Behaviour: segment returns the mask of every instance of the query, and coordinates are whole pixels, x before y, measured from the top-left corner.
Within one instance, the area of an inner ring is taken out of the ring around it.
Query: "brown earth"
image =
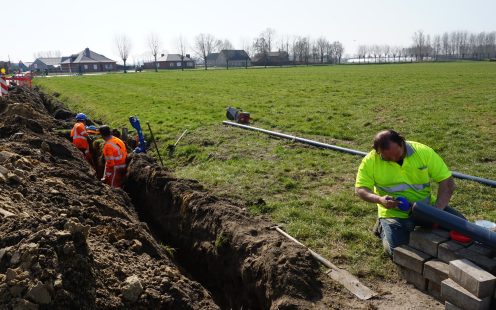
[[[80,154],[67,140],[56,135],[50,129],[58,125],[65,125],[49,116],[43,104],[43,98],[35,92],[19,90],[0,100],[0,164],[2,169],[0,179],[0,247],[0,308],[29,308],[72,309],[122,308],[207,309],[218,309],[210,295],[200,284],[185,277],[168,255],[165,249],[154,240],[145,224],[139,222],[128,196],[121,190],[113,190],[98,181]]]
[[[142,154],[130,156],[127,180],[123,190],[114,190],[98,181],[96,174],[63,134],[54,129],[71,129],[73,114],[55,99],[35,90],[18,88],[7,97],[0,100],[0,308],[31,309],[135,309],[416,309],[441,307],[433,299],[403,283],[367,283],[381,295],[368,302],[360,301],[325,275],[306,249],[287,240],[272,229],[274,224],[268,219],[251,215],[242,207],[243,203],[213,196],[196,181],[176,179],[173,174],[159,167],[153,158]]]

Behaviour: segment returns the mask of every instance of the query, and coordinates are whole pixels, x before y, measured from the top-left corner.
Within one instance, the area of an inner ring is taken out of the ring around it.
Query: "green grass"
[[[61,99],[74,110],[85,112],[93,118],[102,119],[117,127],[130,126],[126,119],[131,115],[138,115],[143,123],[150,122],[158,138],[162,156],[167,154],[166,147],[178,137],[184,129],[190,130],[177,147],[174,157],[166,159],[166,163],[179,177],[198,179],[215,193],[242,200],[254,214],[268,215],[276,222],[284,225],[290,233],[337,264],[363,276],[393,278],[392,264],[382,252],[381,244],[370,232],[376,217],[376,206],[360,201],[354,194],[354,180],[360,157],[314,148],[221,125],[227,106],[236,106],[250,112],[257,126],[356,149],[369,151],[374,133],[385,128],[393,128],[404,134],[408,139],[425,143],[439,152],[454,171],[495,179],[496,174],[496,64],[485,62],[456,63],[283,68],[252,70],[172,71],[153,73],[35,79],[35,84],[50,92],[61,92]],[[451,204],[472,219],[496,220],[496,190],[473,182],[457,180],[458,187]]]

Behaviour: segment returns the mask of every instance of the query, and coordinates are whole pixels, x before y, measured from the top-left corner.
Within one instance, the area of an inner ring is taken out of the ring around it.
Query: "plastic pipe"
[[[301,138],[294,136],[276,132],[263,129],[251,126],[244,125],[232,122],[227,121],[223,121],[223,124],[240,128],[255,131],[264,133],[269,135],[287,139],[322,148],[334,150],[356,155],[364,156],[368,154],[368,153],[356,150],[323,143],[317,141]],[[477,182],[482,184],[491,186],[492,187],[496,187],[496,181],[479,177],[468,175],[453,171],[452,174],[455,178],[468,180]]]
[[[496,249],[496,233],[486,228],[479,226],[464,219],[426,204],[419,202],[413,205],[412,211],[413,217],[420,220],[438,224],[445,229],[454,230],[475,240],[483,243]]]

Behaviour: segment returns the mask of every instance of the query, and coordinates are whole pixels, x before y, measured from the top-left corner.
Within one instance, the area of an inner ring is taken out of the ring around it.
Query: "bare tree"
[[[438,60],[439,54],[441,53],[442,45],[441,36],[439,35],[435,35],[433,40],[432,49],[433,47],[433,52],[435,60]]]
[[[360,64],[360,60],[362,56],[363,58],[363,62],[365,62],[365,57],[367,53],[367,47],[364,45],[359,45],[357,50],[359,62]]]
[[[256,38],[253,44],[253,48],[255,52],[255,53],[261,56],[264,62],[265,67],[267,67],[268,58],[268,54],[270,50],[266,38],[261,35],[260,37]]]
[[[223,40],[225,41],[220,41],[219,48],[221,50],[233,50],[234,48],[233,44],[227,39]]]
[[[161,42],[157,34],[155,33],[150,33],[148,37],[147,42],[149,48],[154,59],[154,62],[155,72],[159,72],[158,71],[157,57],[160,51],[161,46]]]
[[[341,63],[341,59],[344,51],[344,48],[341,42],[337,41],[334,41],[331,45],[331,49],[332,53],[333,63],[337,64]]]
[[[413,44],[415,52],[417,59],[418,60],[422,61],[423,57],[424,50],[426,46],[426,37],[423,31],[422,30],[418,30],[418,31],[414,33],[412,38],[413,40]]]
[[[320,59],[320,63],[322,63],[324,62],[324,58],[326,51],[327,47],[329,44],[328,40],[323,37],[321,37],[316,41],[316,45],[319,53]]]
[[[201,33],[201,34],[197,35],[195,39],[195,49],[198,56],[202,58],[204,62],[205,69],[206,71],[208,66],[207,63],[207,59],[208,55],[212,53],[216,48],[217,41],[213,35]]]
[[[184,71],[184,59],[186,52],[187,46],[187,42],[185,38],[181,35],[180,35],[177,42],[179,51],[180,51],[181,63],[181,70]]]
[[[120,57],[123,61],[124,65],[124,73],[127,73],[126,64],[126,62],[129,56],[132,45],[131,41],[130,40],[125,34],[120,34],[122,35],[116,35],[115,40],[116,46]]]

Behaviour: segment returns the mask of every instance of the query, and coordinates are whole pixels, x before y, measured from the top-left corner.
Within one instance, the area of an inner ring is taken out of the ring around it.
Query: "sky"
[[[316,39],[322,36],[329,40],[342,42],[345,48],[345,54],[353,55],[360,44],[386,44],[394,46],[407,46],[411,44],[413,32],[421,30],[430,35],[460,30],[471,32],[496,31],[496,0],[383,0],[369,1],[355,0],[351,1],[317,0],[306,1],[258,0],[242,1],[216,0],[204,1],[194,0],[184,1],[122,0],[118,1],[96,0],[72,1],[50,0],[22,0],[3,4],[0,9],[3,31],[0,47],[0,60],[31,62],[37,52],[59,51],[63,56],[78,53],[87,47],[114,60],[119,60],[114,37],[124,33],[132,42],[130,62],[148,55],[147,38],[153,31],[161,39],[163,52],[178,53],[178,37],[183,36],[191,48],[187,49],[192,55],[195,36],[201,33],[209,33],[222,40],[227,39],[237,48],[242,48],[244,42],[252,42],[255,37],[267,28],[275,29],[276,38],[298,36],[307,36]]]

